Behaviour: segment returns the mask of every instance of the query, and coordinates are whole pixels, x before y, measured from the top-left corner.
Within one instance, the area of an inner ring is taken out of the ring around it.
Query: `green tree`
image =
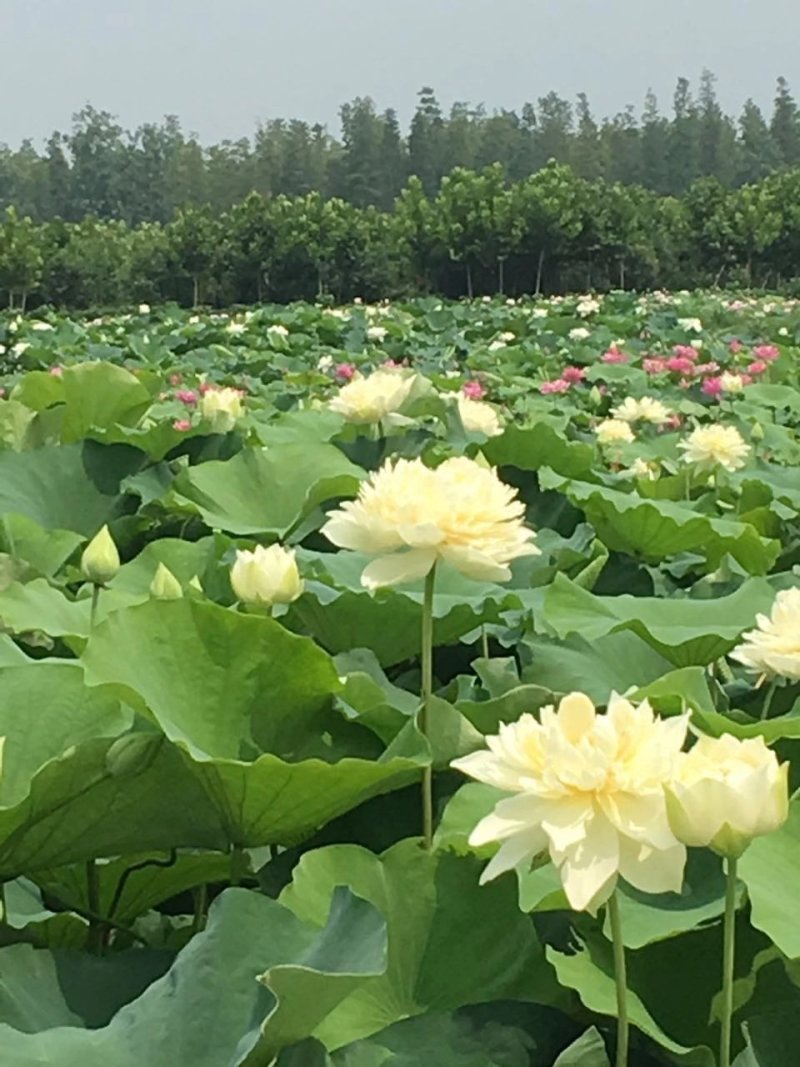
[[[8,308],[14,308],[16,300],[21,311],[25,311],[29,294],[40,284],[44,264],[42,234],[29,216],[20,217],[14,207],[7,207],[0,233],[0,286],[8,293]]]

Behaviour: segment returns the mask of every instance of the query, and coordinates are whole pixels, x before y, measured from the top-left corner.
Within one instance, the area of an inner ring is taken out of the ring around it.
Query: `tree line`
[[[661,195],[642,186],[583,179],[571,166],[553,161],[522,180],[512,182],[500,162],[477,171],[456,167],[430,196],[421,177],[410,176],[389,212],[313,192],[298,196],[250,194],[224,212],[190,205],[178,208],[171,221],[138,223],[89,216],[75,223],[59,219],[39,223],[10,206],[0,221],[0,285],[11,307],[111,308],[146,302],[208,303],[223,306],[261,301],[378,299],[433,292],[452,297],[497,293],[516,294],[616,288],[674,288],[719,284],[767,287],[789,286],[800,272],[800,168],[780,170],[756,182],[730,188],[714,177],[697,178],[680,197]]]
[[[680,196],[699,178],[712,177],[731,188],[757,181],[782,168],[800,165],[800,112],[785,79],[778,79],[771,115],[767,116],[749,99],[737,119],[723,113],[716,94],[714,74],[704,70],[695,93],[687,79],[678,79],[669,116],[663,115],[653,94],[648,92],[640,115],[631,106],[611,118],[595,119],[587,96],[581,93],[574,104],[552,92],[518,110],[494,111],[457,102],[445,115],[432,89],[422,88],[408,131],[403,133],[394,110],[378,111],[370,98],[357,98],[340,108],[341,133],[335,138],[321,125],[280,118],[260,125],[253,136],[204,147],[174,116],[126,132],[110,113],[88,106],[74,116],[70,132],[54,131],[40,152],[29,139],[16,149],[0,145],[0,210],[10,206],[39,223],[55,218],[77,223],[88,215],[139,225],[144,222],[169,223],[180,207],[208,205],[215,212],[227,211],[253,191],[268,197],[302,197],[316,191],[326,198],[341,198],[356,207],[390,211],[411,176],[418,176],[427,195],[434,198],[444,177],[457,167],[478,171],[500,162],[510,182],[520,182],[553,160],[571,166],[580,179],[639,185],[663,195]]]

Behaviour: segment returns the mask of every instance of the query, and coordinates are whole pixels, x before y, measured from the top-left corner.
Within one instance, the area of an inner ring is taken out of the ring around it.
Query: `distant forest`
[[[204,147],[174,116],[126,132],[110,113],[87,106],[74,116],[71,132],[54,132],[40,150],[28,139],[18,149],[0,145],[0,210],[9,206],[38,223],[57,218],[74,222],[90,216],[133,224],[170,221],[179,209],[192,204],[223,212],[254,191],[270,198],[282,194],[296,198],[317,191],[324,197],[339,197],[356,207],[389,210],[412,174],[418,177],[427,196],[435,196],[442,178],[458,166],[476,171],[499,161],[509,181],[520,181],[542,169],[552,159],[567,165],[582,179],[639,185],[660,194],[681,196],[697,178],[715,177],[723,186],[734,189],[800,163],[800,112],[785,78],[778,79],[772,112],[767,116],[749,99],[738,118],[724,114],[717,99],[714,74],[704,70],[695,93],[687,79],[678,79],[669,116],[662,113],[654,94],[648,92],[640,115],[632,106],[610,118],[596,119],[585,93],[573,103],[552,92],[517,111],[491,111],[459,102],[444,114],[431,87],[423,88],[406,134],[393,110],[378,111],[370,97],[360,97],[340,107],[341,133],[335,138],[325,127],[293,119],[276,119],[259,126],[252,137]]]

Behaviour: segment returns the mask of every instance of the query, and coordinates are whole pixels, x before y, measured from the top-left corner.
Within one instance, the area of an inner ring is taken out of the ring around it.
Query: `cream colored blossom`
[[[670,416],[671,412],[662,402],[654,398],[646,396],[638,399],[629,396],[611,412],[614,419],[630,422],[642,421],[657,424],[663,424]]]
[[[728,858],[741,855],[754,837],[772,832],[780,827],[788,816],[788,764],[779,765],[776,755],[767,746],[762,737],[741,740],[724,733],[720,738],[700,737],[691,750],[679,757],[674,777],[667,789],[667,807],[670,826],[677,837],[688,846],[709,847]]]
[[[678,446],[683,452],[684,461],[695,465],[700,469],[712,469],[718,465],[732,472],[744,466],[750,449],[735,427],[713,424],[696,428],[685,440],[679,442]]]
[[[769,616],[758,614],[756,618],[756,628],[743,634],[743,642],[731,652],[731,657],[761,675],[786,677],[794,681],[800,681],[800,588],[795,587],[778,591]]]
[[[595,428],[595,432],[598,443],[603,445],[634,442],[635,436],[629,422],[616,418],[602,420]]]
[[[664,786],[670,780],[687,731],[688,715],[660,721],[646,701],[637,706],[612,693],[605,716],[599,714],[586,694],[573,693],[563,698],[557,710],[551,706],[542,709],[539,720],[527,713],[514,723],[501,725],[499,734],[487,738],[488,749],[455,760],[452,765],[475,779],[516,795],[502,800],[473,830],[469,843],[476,847],[500,841],[501,847],[482,874],[483,883],[511,869],[527,869],[536,856],[547,851],[559,874],[570,906],[578,910],[594,910],[611,896],[619,876],[648,894],[680,890],[686,854],[668,825]]]
[[[157,599],[180,599],[184,595],[180,582],[164,563],[159,562],[153,579],[150,586],[150,594]]]
[[[720,386],[722,391],[728,393],[739,393],[743,391],[744,387],[744,381],[740,375],[725,371],[720,375]]]
[[[698,333],[702,332],[703,328],[702,321],[698,318],[679,318],[678,323],[684,330]]]
[[[538,554],[538,549],[531,543],[536,535],[523,524],[524,506],[517,498],[514,490],[500,481],[495,470],[466,457],[455,457],[431,470],[420,459],[388,461],[362,484],[357,500],[346,502],[330,516],[322,531],[337,546],[378,557],[365,568],[361,582],[370,589],[415,580],[428,574],[437,561],[443,561],[469,577],[485,581],[504,581],[510,578],[509,562],[520,556]]]
[[[239,550],[230,573],[231,585],[236,596],[243,602],[270,606],[274,604],[287,604],[297,599],[303,592],[304,584],[299,574],[293,549],[287,549],[277,543],[267,547],[257,546],[254,551]]]
[[[210,421],[215,432],[223,433],[231,431],[243,412],[242,398],[239,391],[232,388],[221,388],[219,389],[210,389],[203,394],[200,404],[200,411],[203,417]]]
[[[590,336],[591,332],[590,330],[584,327],[575,327],[569,331],[569,339],[577,341],[586,339]]]
[[[489,437],[501,434],[503,429],[496,411],[490,404],[461,395],[458,399],[458,411],[464,429],[470,432],[479,432]]]
[[[329,403],[329,407],[350,422],[362,424],[374,424],[397,414],[407,401],[415,383],[415,376],[403,374],[388,370],[377,370],[367,377],[357,376],[341,388],[338,393]]]

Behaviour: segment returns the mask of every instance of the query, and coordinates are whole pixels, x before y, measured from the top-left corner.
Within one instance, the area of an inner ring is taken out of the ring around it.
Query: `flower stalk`
[[[617,1007],[617,1042],[615,1067],[627,1067],[629,1048],[629,1025],[627,1001],[627,982],[625,954],[618,900],[618,891],[615,891],[608,900],[608,913],[612,937]]]
[[[433,600],[436,569],[435,564],[425,577],[421,634],[421,697],[420,728],[423,735],[427,738],[429,727],[430,705],[433,683]],[[423,838],[426,850],[431,851],[433,842],[433,768],[431,763],[423,769],[422,780],[422,794]]]
[[[729,856],[726,860],[726,890],[723,935],[723,972],[721,1032],[719,1061],[721,1067],[730,1067],[733,1005],[735,949],[736,882],[737,868],[737,858]]]

